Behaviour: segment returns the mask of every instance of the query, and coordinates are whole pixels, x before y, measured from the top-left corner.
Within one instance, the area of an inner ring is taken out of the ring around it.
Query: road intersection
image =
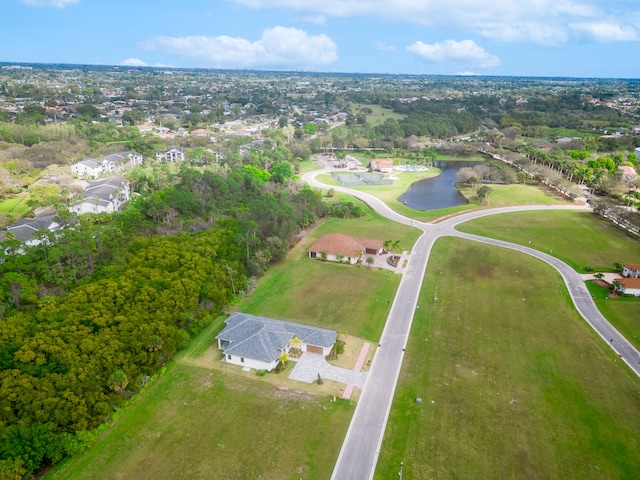
[[[444,236],[458,237],[511,249],[536,257],[554,267],[562,276],[576,309],[591,326],[632,369],[640,377],[640,354],[600,313],[579,274],[570,267],[552,256],[533,249],[507,242],[459,232],[454,228],[459,224],[488,215],[520,211],[536,210],[589,209],[589,206],[559,206],[531,205],[480,210],[459,215],[435,224],[416,221],[396,213],[380,199],[367,193],[336,186],[331,187],[318,181],[315,176],[330,170],[321,170],[308,173],[302,177],[309,185],[320,188],[329,188],[358,197],[383,216],[398,223],[417,228],[423,232],[412,249],[410,259],[394,300],[364,387],[349,427],[331,478],[335,480],[372,479],[374,473],[403,360],[406,345],[431,249],[437,239]]]

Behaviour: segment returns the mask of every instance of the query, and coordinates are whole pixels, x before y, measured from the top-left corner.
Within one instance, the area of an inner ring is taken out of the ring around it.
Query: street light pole
[[[398,473],[399,475],[399,479],[402,480],[403,474],[403,463],[401,460],[400,465],[400,469]]]

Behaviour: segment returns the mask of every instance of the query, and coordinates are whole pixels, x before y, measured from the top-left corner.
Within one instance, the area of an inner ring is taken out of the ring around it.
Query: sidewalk
[[[357,360],[355,364],[353,369],[355,372],[359,372],[364,364],[367,355],[371,345],[370,343],[364,343]],[[348,384],[343,393],[341,398],[346,399],[350,399],[354,389],[355,385],[351,384]],[[362,387],[359,388],[362,390]]]

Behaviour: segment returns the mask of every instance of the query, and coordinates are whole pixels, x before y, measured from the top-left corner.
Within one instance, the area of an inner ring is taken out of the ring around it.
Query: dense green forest
[[[0,267],[4,307],[0,330],[0,479],[36,470],[40,465],[59,461],[64,455],[79,451],[92,437],[91,431],[107,420],[128,397],[136,392],[224,307],[245,293],[270,264],[284,255],[297,232],[331,211],[317,192],[292,179],[292,165],[273,164],[270,172],[248,164],[223,176],[206,170],[183,167],[173,175],[163,168],[137,177],[141,192],[121,214],[65,217],[71,228],[36,247],[25,247],[8,238],[2,245],[4,253]],[[19,248],[26,248],[26,255],[12,254]]]

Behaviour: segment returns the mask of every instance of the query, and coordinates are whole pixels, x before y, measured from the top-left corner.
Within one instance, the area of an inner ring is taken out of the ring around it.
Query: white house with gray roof
[[[328,356],[337,338],[337,332],[331,330],[246,314],[235,312],[225,320],[226,326],[216,337],[218,341],[218,348],[223,351],[225,362],[253,369],[270,371],[275,368],[282,353],[287,353],[294,346],[304,352],[312,352]]]
[[[70,166],[72,172],[80,176],[87,176],[95,178],[105,173],[111,173],[123,170],[128,165],[138,165],[142,163],[142,155],[134,152],[123,151],[106,155],[101,158],[86,158]]]
[[[0,235],[0,239],[6,239],[6,234],[10,232],[15,239],[29,246],[34,246],[39,245],[44,242],[50,242],[46,238],[39,235],[42,232],[53,232],[60,229],[61,225],[56,221],[57,213],[43,215],[33,218],[25,218],[20,220],[14,224],[7,227],[7,232]]]
[[[129,201],[131,196],[129,184],[127,180],[119,178],[107,178],[91,182],[84,192],[81,200],[69,208],[70,211],[81,215],[88,213],[112,213],[120,210],[123,204]]]

